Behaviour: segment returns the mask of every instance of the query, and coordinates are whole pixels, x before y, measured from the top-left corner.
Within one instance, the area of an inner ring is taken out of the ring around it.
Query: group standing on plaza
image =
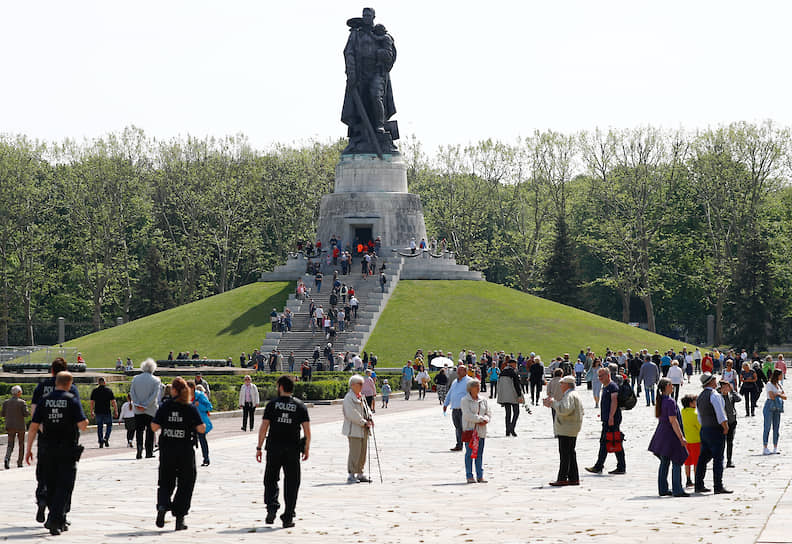
[[[454,451],[465,450],[464,467],[467,483],[484,483],[484,451],[492,420],[491,398],[504,407],[506,436],[515,436],[520,404],[536,405],[535,369],[542,370],[539,386],[547,386],[543,405],[551,409],[554,435],[558,443],[559,469],[553,487],[580,485],[576,448],[584,413],[578,390],[585,378],[594,394],[601,425],[597,460],[585,470],[597,474],[603,472],[609,453],[616,455],[616,466],[609,475],[627,474],[621,412],[635,406],[635,394],[644,394],[646,406],[653,406],[658,425],[647,449],[659,458],[658,495],[681,497],[694,493],[730,494],[724,483],[724,468],[733,467],[733,445],[737,423],[737,404],[745,401],[745,418],[754,416],[758,390],[764,390],[763,454],[778,454],[780,421],[785,399],[784,372],[773,360],[736,362],[728,356],[722,362],[720,380],[714,372],[716,358],[708,353],[701,359],[700,394],[683,396],[679,407],[680,389],[691,368],[695,374],[698,350],[676,359],[670,351],[657,362],[646,350],[623,357],[609,353],[604,360],[582,352],[574,364],[568,355],[554,359],[547,369],[536,354],[526,357],[509,355],[495,357],[484,373],[473,365],[459,364],[452,376],[444,366],[434,378],[444,414],[450,412],[455,431]],[[200,443],[204,466],[210,465],[207,434],[211,429],[210,385],[198,374],[195,380],[174,379],[166,391],[154,372],[157,364],[150,358],[141,364],[141,373],[133,379],[127,401],[119,410],[114,396],[101,377],[91,394],[90,407],[97,424],[98,447],[108,447],[113,418],[121,418],[127,426],[127,442],[131,446],[133,428],[138,458],[151,456],[159,449],[159,469],[156,525],[162,527],[168,511],[176,518],[175,530],[184,530],[197,474],[193,448]],[[51,377],[36,386],[29,411],[18,386],[1,408],[10,435],[4,465],[9,468],[14,446],[18,444],[17,464],[32,460],[34,439],[38,438],[36,517],[55,535],[69,529],[68,515],[80,455],[79,432],[87,426],[77,390],[62,358],[51,364]],[[293,527],[300,480],[300,459],[307,460],[310,442],[310,425],[306,405],[293,397],[294,380],[284,375],[277,382],[277,396],[264,409],[256,458],[262,461],[262,447],[266,441],[265,498],[268,524],[280,509],[278,482],[283,471],[285,508],[281,517],[284,527]],[[365,376],[353,374],[342,407],[342,434],[348,439],[347,483],[371,482],[365,470],[374,423],[376,380],[371,368],[365,369]],[[402,369],[401,377],[406,399],[415,383],[423,399],[432,381],[419,355]],[[243,413],[242,430],[251,429],[261,398],[249,375],[239,390],[239,405]],[[34,415],[25,446],[24,417],[29,413]],[[384,380],[382,407],[387,407],[390,388]],[[710,464],[713,475],[712,491],[705,484]],[[489,400],[482,382],[490,385]],[[681,477],[685,466],[686,484]]]

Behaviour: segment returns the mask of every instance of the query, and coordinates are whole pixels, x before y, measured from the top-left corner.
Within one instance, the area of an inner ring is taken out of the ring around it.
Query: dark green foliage
[[[576,260],[574,255],[574,251],[565,219],[560,217],[556,222],[556,231],[551,253],[544,269],[543,296],[553,301],[572,306],[577,306],[578,293]]]

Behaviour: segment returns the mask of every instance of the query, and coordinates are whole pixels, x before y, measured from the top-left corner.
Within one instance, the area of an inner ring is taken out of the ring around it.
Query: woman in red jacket
[[[713,371],[713,361],[711,353],[707,353],[702,360],[701,365],[702,374],[707,372],[712,373]]]

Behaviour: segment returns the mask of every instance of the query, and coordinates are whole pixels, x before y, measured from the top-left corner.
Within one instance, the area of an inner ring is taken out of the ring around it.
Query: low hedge
[[[46,363],[5,363],[2,365],[4,372],[12,373],[22,373],[27,370],[30,371],[49,372],[52,364]],[[67,363],[67,371],[74,373],[84,373],[87,369],[87,365],[84,363]]]

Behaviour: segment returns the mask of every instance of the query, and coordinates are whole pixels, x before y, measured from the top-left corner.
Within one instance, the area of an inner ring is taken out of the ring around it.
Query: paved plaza
[[[792,513],[789,464],[792,438],[786,415],[782,416],[781,455],[761,456],[761,415],[743,419],[743,405],[738,405],[739,421],[735,443],[735,469],[726,469],[724,480],[734,495],[704,495],[687,498],[657,497],[657,461],[646,449],[656,423],[653,410],[646,408],[642,397],[634,410],[625,413],[623,428],[626,436],[627,476],[591,475],[582,470],[595,462],[600,425],[590,392],[579,388],[586,409],[584,427],[578,440],[578,459],[582,473],[580,487],[552,488],[547,483],[555,478],[558,456],[548,408],[532,406],[533,414],[521,411],[516,438],[504,437],[503,409],[492,402],[494,418],[484,450],[486,484],[465,484],[462,454],[448,451],[454,440],[450,415],[444,417],[434,394],[423,401],[394,399],[390,410],[377,409],[375,428],[384,483],[380,484],[375,457],[370,465],[373,484],[345,484],[347,443],[340,433],[341,405],[313,407],[311,458],[304,465],[295,528],[264,525],[263,466],[255,462],[256,433],[241,433],[238,420],[216,419],[220,433],[209,433],[212,466],[200,469],[186,532],[174,533],[172,517],[161,531],[154,526],[157,459],[134,461],[134,450],[123,447],[123,433],[116,427],[110,452],[98,449],[91,433],[84,433],[82,441],[90,451],[79,466],[69,532],[55,538],[33,520],[34,468],[0,471],[0,540],[35,542],[55,539],[66,542],[192,542],[257,542],[274,537],[279,542],[397,542],[401,543],[438,542],[625,542],[792,542],[792,532],[784,526]],[[694,380],[682,393],[701,391]],[[606,464],[606,471],[616,467],[612,455]],[[706,481],[711,488],[711,470]]]

